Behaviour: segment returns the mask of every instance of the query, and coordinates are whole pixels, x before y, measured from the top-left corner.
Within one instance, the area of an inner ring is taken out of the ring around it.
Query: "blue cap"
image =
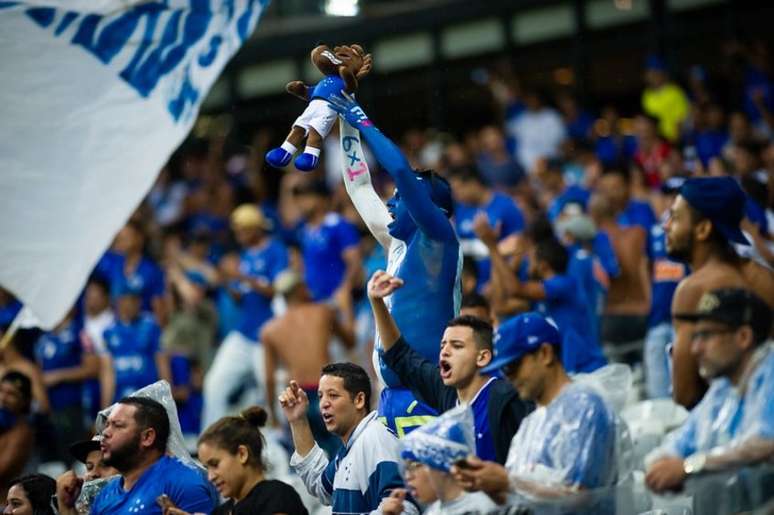
[[[745,215],[746,195],[734,178],[727,176],[721,177],[688,178],[680,189],[680,195],[696,210],[711,221],[714,227],[730,241],[745,245],[750,244],[742,232],[739,226]]]
[[[553,322],[537,312],[528,312],[510,319],[499,326],[494,337],[494,356],[492,362],[481,370],[481,373],[492,374],[504,366],[519,359],[523,356],[539,349],[543,343],[561,345],[561,336],[556,326]]]

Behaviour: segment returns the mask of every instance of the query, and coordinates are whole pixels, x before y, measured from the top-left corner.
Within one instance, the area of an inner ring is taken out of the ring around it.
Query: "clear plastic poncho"
[[[632,443],[626,425],[617,413],[617,409],[622,408],[631,386],[631,372],[626,365],[611,365],[589,374],[578,374],[548,406],[539,407],[523,421],[512,441],[506,465],[511,481],[512,495],[508,503],[533,507],[541,513],[615,513],[617,490],[630,488],[632,467]]]

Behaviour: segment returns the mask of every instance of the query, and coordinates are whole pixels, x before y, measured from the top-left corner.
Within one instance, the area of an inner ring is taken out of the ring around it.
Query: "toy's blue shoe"
[[[265,158],[266,162],[272,166],[276,168],[283,168],[289,164],[293,156],[288,152],[280,147],[273,149],[266,153]]]
[[[319,157],[309,153],[303,153],[297,157],[295,161],[295,165],[298,170],[306,172],[311,171],[317,168],[319,161]]]

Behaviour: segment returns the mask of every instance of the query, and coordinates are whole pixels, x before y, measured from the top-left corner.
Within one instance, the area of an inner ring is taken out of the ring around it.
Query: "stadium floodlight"
[[[330,16],[356,16],[359,11],[359,0],[325,0],[325,13]]]

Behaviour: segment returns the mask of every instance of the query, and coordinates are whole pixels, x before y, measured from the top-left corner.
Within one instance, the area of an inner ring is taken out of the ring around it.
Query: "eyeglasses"
[[[705,341],[715,336],[735,332],[737,328],[725,328],[721,329],[706,329],[702,330],[694,331],[691,337],[692,341]]]

